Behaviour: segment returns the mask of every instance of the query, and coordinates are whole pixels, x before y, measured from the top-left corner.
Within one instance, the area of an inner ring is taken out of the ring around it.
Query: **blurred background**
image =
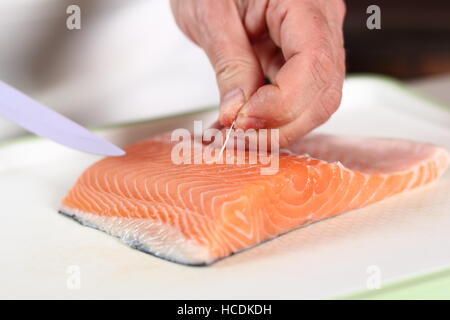
[[[146,118],[163,116],[218,103],[218,94],[213,73],[203,52],[188,41],[176,26],[170,13],[169,0],[0,0],[0,79],[14,86],[54,109],[85,125],[96,125],[130,121]],[[345,25],[345,38],[347,53],[347,68],[349,73],[380,73],[406,81],[419,91],[426,93],[445,103],[450,103],[450,0],[387,0],[381,1],[347,0],[347,17]],[[366,28],[367,6],[377,4],[381,9],[381,30],[370,30]],[[68,6],[74,4],[81,7],[81,30],[67,30],[66,23]],[[23,134],[21,129],[0,119],[0,140]]]
[[[450,73],[450,0],[384,0],[380,1],[360,0],[346,0],[347,6],[347,15],[345,25],[345,37],[347,53],[347,72],[371,72],[387,74],[402,79],[413,79],[428,76]],[[372,4],[377,4],[381,9],[382,30],[367,30],[365,9]]]

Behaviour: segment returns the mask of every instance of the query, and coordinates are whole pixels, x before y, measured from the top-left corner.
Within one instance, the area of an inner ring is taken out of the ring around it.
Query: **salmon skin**
[[[310,135],[294,143],[287,152],[280,154],[278,173],[271,175],[260,175],[260,164],[174,164],[171,160],[171,151],[174,145],[167,136],[160,136],[134,144],[126,148],[126,156],[106,158],[94,164],[83,173],[62,202],[60,211],[87,226],[93,227],[119,238],[131,247],[174,262],[191,265],[207,265],[232,254],[297,228],[350,210],[368,205],[394,195],[429,183],[441,176],[449,164],[449,153],[445,149],[429,144],[396,139],[342,137],[327,135]]]

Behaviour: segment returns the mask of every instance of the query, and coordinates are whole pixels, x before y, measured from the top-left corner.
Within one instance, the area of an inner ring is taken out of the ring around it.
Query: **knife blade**
[[[124,151],[113,144],[102,139],[83,127],[53,110],[48,108],[9,85],[0,80],[0,116],[21,126],[27,130],[35,134],[52,140],[58,143],[77,150],[98,155],[116,156],[125,155]]]

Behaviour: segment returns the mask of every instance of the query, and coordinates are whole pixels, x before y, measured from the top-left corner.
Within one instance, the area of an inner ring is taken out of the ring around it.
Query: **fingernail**
[[[228,92],[222,97],[220,105],[220,111],[222,120],[226,121],[231,123],[236,115],[245,103],[245,97],[244,93],[242,89],[238,88]]]
[[[236,127],[241,128],[245,130],[250,129],[260,129],[265,128],[266,124],[265,120],[252,117],[239,116],[236,121]]]

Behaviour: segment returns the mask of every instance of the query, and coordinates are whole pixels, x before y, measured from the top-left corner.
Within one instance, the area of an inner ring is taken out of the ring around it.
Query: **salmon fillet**
[[[278,173],[271,175],[260,175],[261,164],[174,164],[171,160],[171,151],[174,145],[167,136],[160,136],[131,145],[125,149],[127,153],[124,157],[106,158],[94,164],[83,173],[63,201],[60,211],[85,225],[99,229],[119,238],[130,246],[165,259],[189,265],[206,265],[237,252],[307,224],[376,202],[401,192],[427,184],[441,176],[449,164],[449,153],[445,149],[429,144],[396,139],[360,138],[325,135],[311,135],[300,140],[290,147],[288,151],[280,154]]]

